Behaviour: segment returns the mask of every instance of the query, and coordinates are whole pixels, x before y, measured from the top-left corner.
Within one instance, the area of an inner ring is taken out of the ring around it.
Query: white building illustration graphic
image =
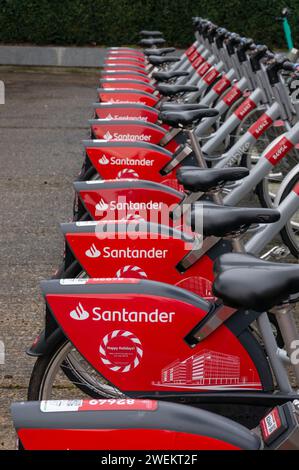
[[[212,291],[212,282],[209,280],[205,278],[198,276],[194,276],[183,280],[184,281],[178,283],[179,286],[183,288],[191,291],[199,295],[205,299],[210,301],[214,301],[215,297]]]
[[[204,350],[199,353],[188,358],[182,362],[178,360],[161,370],[161,384],[174,384],[211,386],[218,386],[235,385],[240,383],[240,357],[213,351]],[[248,379],[244,377],[242,381],[247,383]]]

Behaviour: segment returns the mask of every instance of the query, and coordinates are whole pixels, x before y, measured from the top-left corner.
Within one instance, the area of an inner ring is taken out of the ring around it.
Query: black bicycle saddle
[[[147,48],[155,46],[160,46],[164,44],[165,44],[166,40],[164,38],[160,37],[155,37],[157,38],[152,37],[151,38],[143,39],[139,41],[139,44],[144,47]]]
[[[196,103],[183,103],[169,102],[166,102],[162,103],[160,108],[160,112],[169,111],[181,112],[182,111],[192,111],[205,109],[209,109],[209,106]]]
[[[206,204],[198,203],[192,204],[191,211],[191,227],[195,232],[201,217],[202,219],[202,230],[204,236],[213,236],[221,238],[245,230],[254,224],[263,224],[274,223],[280,219],[280,214],[278,210],[272,209],[257,208],[235,207],[219,205],[210,202]]]
[[[154,55],[155,56],[162,56],[162,55],[170,53],[175,52],[176,49],[173,47],[166,47],[164,48],[160,48],[152,49],[154,48],[144,49],[144,51],[143,51],[146,56]]]
[[[239,180],[249,175],[249,170],[244,167],[237,167],[217,169],[218,168],[199,168],[195,166],[184,166],[177,171],[176,174],[178,180],[183,186],[186,191],[197,192],[207,192],[226,182]]]
[[[214,262],[214,268],[215,276],[229,269],[240,268],[244,267],[245,261],[248,267],[255,266],[258,261],[259,266],[261,263],[265,263],[266,266],[270,267],[270,266],[274,269],[280,269],[281,263],[265,261],[257,258],[253,255],[249,253],[244,254],[242,253],[225,253]]]
[[[183,93],[195,92],[198,91],[198,87],[189,85],[184,85],[160,84],[156,86],[156,88],[159,92],[161,95],[170,97],[173,96]]]
[[[178,71],[180,70],[176,71],[159,72],[155,72],[152,74],[152,78],[153,78],[157,81],[162,82],[170,80],[174,78],[182,77],[185,76],[185,77],[189,76],[189,73],[186,71]]]
[[[224,260],[222,256],[217,260],[216,274],[218,273],[213,285],[213,291],[215,295],[223,300],[224,304],[237,309],[241,308],[254,310],[260,312],[267,311],[276,306],[289,301],[292,295],[298,296],[299,292],[299,266],[296,264],[290,264],[276,263],[264,261],[249,255],[237,254],[238,260],[234,267],[227,266],[227,255]]]
[[[169,125],[173,127],[183,127],[192,124],[196,125],[203,119],[208,117],[212,117],[218,115],[218,111],[210,108],[205,109],[201,109],[185,111],[164,111],[160,113],[159,117],[162,122]]]
[[[163,56],[149,55],[148,58],[148,60],[152,65],[157,66],[162,65],[168,63],[172,63],[180,61],[180,58],[176,56]]]

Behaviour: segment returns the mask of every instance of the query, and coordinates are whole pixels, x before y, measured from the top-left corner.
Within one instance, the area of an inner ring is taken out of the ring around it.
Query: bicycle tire
[[[283,242],[289,249],[291,253],[295,258],[299,259],[299,241],[297,243],[294,237],[292,233],[291,234],[292,229],[288,223],[281,231],[280,234]],[[285,198],[292,190],[295,184],[299,182],[299,170],[298,173],[294,175],[291,179],[286,185],[286,187],[282,190],[281,195],[276,202],[279,203],[285,199]],[[299,236],[298,239],[299,240]]]

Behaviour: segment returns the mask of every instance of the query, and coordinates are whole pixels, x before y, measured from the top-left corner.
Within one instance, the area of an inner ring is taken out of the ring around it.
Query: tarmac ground
[[[88,137],[88,119],[92,117],[91,103],[96,100],[96,90],[99,74],[95,69],[73,70],[0,67],[0,78],[5,84],[5,104],[0,106],[0,137],[1,145],[0,162],[1,166],[0,187],[1,242],[0,247],[1,268],[0,273],[0,339],[5,343],[5,365],[0,367],[0,449],[13,449],[15,445],[15,435],[11,424],[9,406],[12,401],[26,399],[26,390],[34,360],[25,355],[25,351],[39,331],[43,323],[43,300],[40,294],[39,282],[50,277],[61,263],[63,248],[63,240],[58,224],[71,220],[73,196],[72,184],[82,165],[82,149],[81,140]]]

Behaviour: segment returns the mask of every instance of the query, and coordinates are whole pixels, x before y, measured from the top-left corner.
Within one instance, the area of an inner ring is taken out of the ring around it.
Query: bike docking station
[[[28,389],[28,400],[11,404],[11,412],[20,450],[25,458],[34,450],[42,450],[64,462],[80,461],[133,468],[143,465],[198,465],[220,459],[244,458],[234,450],[251,450],[246,456],[252,464],[260,456],[269,464],[278,454],[259,452],[265,450],[299,450],[299,339],[296,304],[299,300],[299,106],[292,93],[291,83],[299,78],[299,65],[259,44],[200,17],[193,19],[195,41],[179,56],[166,42],[161,31],[141,31],[139,47],[112,47],[107,50],[92,109],[89,138],[83,141],[84,153],[81,171],[73,185],[75,192],[72,221],[59,225],[65,241],[62,263],[51,279],[40,282],[45,306],[44,327],[26,352],[35,359]]]

